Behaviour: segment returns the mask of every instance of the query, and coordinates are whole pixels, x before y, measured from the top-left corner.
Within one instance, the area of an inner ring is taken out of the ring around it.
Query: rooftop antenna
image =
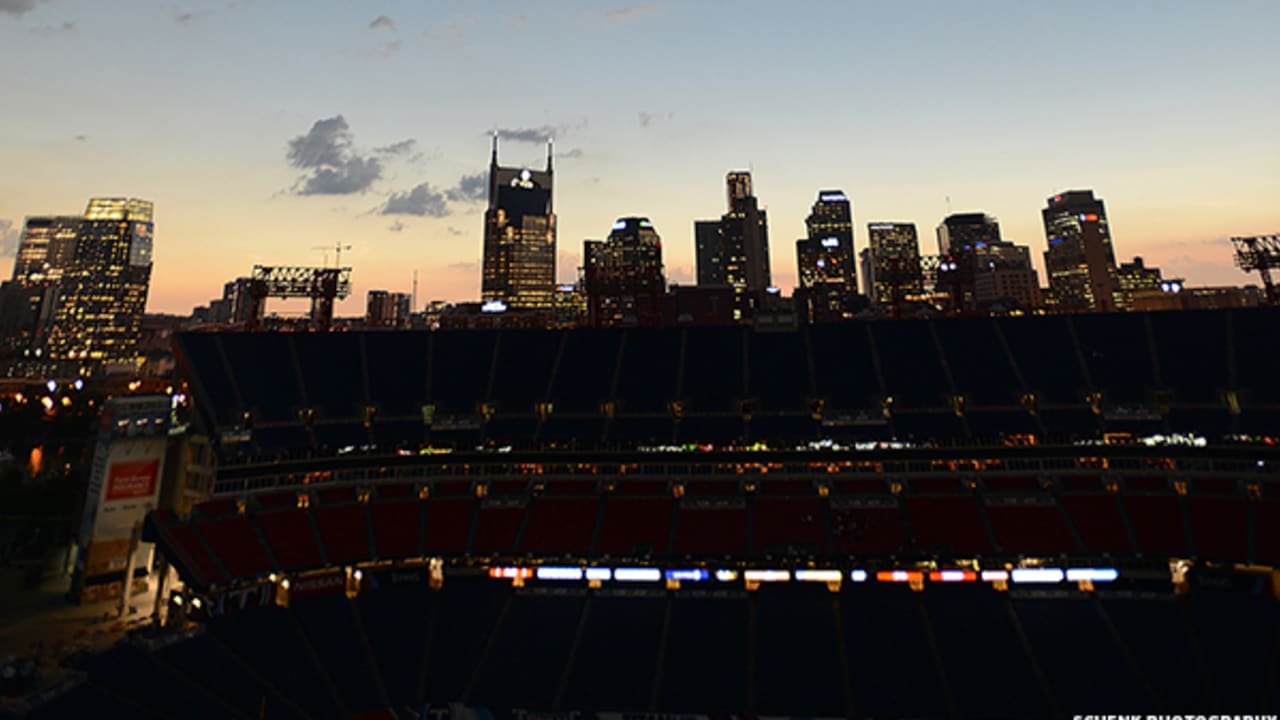
[[[412,297],[411,301],[412,305],[410,313],[416,312],[417,306],[418,278],[418,271],[416,268],[413,272]]]

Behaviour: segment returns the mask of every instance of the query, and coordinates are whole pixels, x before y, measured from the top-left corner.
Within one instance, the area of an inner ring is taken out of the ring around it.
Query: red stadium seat
[[[1159,555],[1184,556],[1189,552],[1177,495],[1130,495],[1122,496],[1123,503],[1133,528],[1138,547],[1137,552]]]
[[[1007,504],[994,502],[989,497],[986,511],[1000,548],[1003,552],[1022,554],[1048,554],[1071,553],[1079,550],[1061,511],[1052,497],[1045,496],[1036,504],[1017,503]]]
[[[373,503],[369,505],[378,559],[388,559],[418,556],[420,552],[419,546],[420,516],[420,502],[416,500],[399,500],[395,501]]]
[[[1201,558],[1244,562],[1248,560],[1248,509],[1244,497],[1204,497],[1191,495],[1187,497],[1197,556]]]
[[[247,578],[269,573],[274,569],[256,532],[248,518],[238,516],[205,521],[198,523],[197,528],[234,578]]]
[[[325,564],[316,545],[314,533],[309,515],[305,511],[285,510],[286,511],[257,513],[254,517],[282,569],[288,571],[315,568]]]
[[[1108,494],[1067,494],[1062,496],[1061,500],[1084,544],[1086,552],[1120,554],[1133,552],[1120,511],[1119,501],[1116,496]]]
[[[674,553],[683,555],[702,556],[739,555],[747,552],[746,512],[744,506],[729,506],[717,504],[706,506],[690,503],[681,506],[677,514],[675,542],[673,548]]]
[[[807,549],[812,553],[827,554],[829,545],[825,525],[825,501],[816,497],[758,497],[754,504],[754,535],[753,552],[758,555],[786,548]]]
[[[520,540],[519,551],[524,553],[571,554],[586,555],[589,551],[601,504],[600,497],[540,497],[533,500],[524,532]]]
[[[425,549],[428,554],[437,555],[462,555],[466,553],[468,538],[472,523],[472,516],[476,501],[472,496],[441,496],[437,493],[426,502],[425,515]]]
[[[318,507],[312,511],[330,562],[334,564],[346,564],[368,560],[373,556],[369,546],[369,537],[364,505],[349,504]]]
[[[471,550],[474,554],[509,553],[514,551],[519,532],[526,510],[525,505],[499,505],[482,503],[477,518]]]
[[[973,496],[922,496],[914,495],[906,499],[906,506],[918,549],[927,553],[933,552],[935,548],[949,547],[953,552],[964,554],[981,554],[991,552],[993,548],[976,500]]]
[[[606,501],[603,517],[594,551],[599,554],[618,555],[645,554],[666,554],[668,547],[673,501],[670,497],[634,497],[611,495]]]

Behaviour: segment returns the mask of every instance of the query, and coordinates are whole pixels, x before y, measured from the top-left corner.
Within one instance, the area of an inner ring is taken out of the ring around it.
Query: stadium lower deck
[[[167,589],[167,627],[139,634],[83,666],[82,682],[31,716],[58,717],[90,710],[158,717],[416,717],[425,712],[643,713],[935,718],[1274,712],[1280,704],[1280,382],[1274,372],[1280,311],[1254,311],[856,323],[765,334],[740,328],[619,331],[187,335],[177,340],[194,430],[212,439],[219,462],[212,497],[185,516],[159,510],[148,519],[146,533],[179,581]]]

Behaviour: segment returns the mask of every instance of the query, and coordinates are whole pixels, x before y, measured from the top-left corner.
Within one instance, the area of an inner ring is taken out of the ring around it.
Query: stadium
[[[187,512],[155,511],[143,534],[179,581],[163,588],[167,621],[85,661],[82,680],[29,717],[394,718],[461,716],[753,716],[965,718],[1135,713],[1260,713],[1280,707],[1280,452],[1279,309],[856,322],[765,333],[744,327],[537,331],[184,334],[175,343],[194,430],[211,441],[217,467],[208,498]]]

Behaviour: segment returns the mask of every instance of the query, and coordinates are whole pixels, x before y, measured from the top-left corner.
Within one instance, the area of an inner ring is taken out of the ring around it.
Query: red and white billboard
[[[109,469],[105,499],[109,501],[152,496],[155,492],[160,463],[157,458],[148,460],[116,462]]]

